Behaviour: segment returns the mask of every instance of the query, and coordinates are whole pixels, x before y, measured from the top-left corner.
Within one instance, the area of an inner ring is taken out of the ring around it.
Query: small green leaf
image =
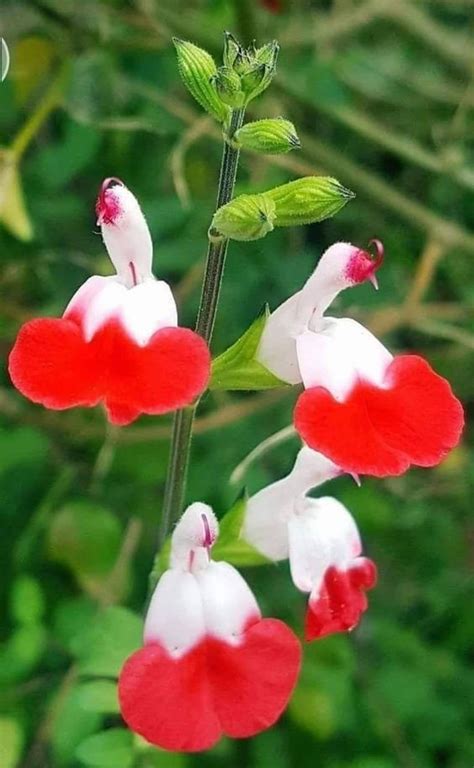
[[[310,176],[301,178],[270,190],[266,194],[275,203],[275,211],[274,226],[290,226],[307,224],[321,221],[334,215],[351,199],[355,196],[353,192],[345,188],[335,178]]]
[[[78,661],[79,670],[81,674],[108,677],[117,677],[127,657],[141,646],[142,640],[143,623],[141,618],[127,609],[113,605],[96,618],[76,639],[74,643],[73,652]]]
[[[103,716],[98,713],[84,710],[80,704],[79,685],[75,685],[66,695],[58,712],[51,737],[51,745],[53,757],[53,764],[59,768],[68,768],[76,763],[74,756],[76,749],[85,739],[98,731],[101,727]]]
[[[230,113],[230,108],[220,100],[214,82],[217,72],[217,67],[211,55],[204,50],[189,42],[174,38],[173,41],[177,52],[179,73],[185,85],[197,102],[210,114],[220,122],[225,123]]]
[[[89,737],[78,746],[76,750],[76,758],[84,765],[93,768],[130,768],[134,760],[133,734],[123,729],[115,728],[103,732]]]
[[[224,237],[240,241],[248,241],[262,238],[273,229],[274,225],[275,206],[272,200],[265,194],[248,195],[244,194],[237,197],[217,210],[212,220],[211,233],[215,230]]]
[[[23,241],[30,241],[33,237],[33,227],[27,211],[24,199],[20,173],[12,154],[6,150],[0,150],[0,223],[15,237]]]
[[[48,544],[50,557],[66,566],[73,572],[81,586],[89,593],[96,594],[107,579],[116,561],[120,549],[122,533],[119,521],[110,511],[88,501],[78,500],[69,503],[56,513],[50,528]]]
[[[259,390],[287,386],[287,384],[276,377],[254,358],[256,354],[269,312],[267,307],[264,312],[233,345],[215,359],[212,364],[212,370],[210,386],[211,390],[223,389],[228,390]]]
[[[254,548],[240,536],[243,526],[247,500],[246,494],[236,501],[233,506],[219,522],[219,536],[216,543],[213,548],[212,557],[215,560],[224,560],[236,566],[254,566],[268,564],[268,559]]]
[[[8,717],[0,717],[0,764],[1,768],[16,768],[20,760],[23,746],[24,736],[20,725],[15,719]]]
[[[41,621],[44,613],[44,600],[41,586],[37,580],[25,574],[17,578],[13,585],[11,597],[11,612],[13,617],[17,623],[27,626],[37,624]]]
[[[247,149],[264,154],[277,154],[286,153],[294,149],[300,148],[301,145],[294,126],[291,122],[283,118],[276,118],[274,119],[264,119],[253,122],[247,123],[235,133],[233,140],[240,148]]]
[[[114,682],[106,680],[98,680],[82,683],[78,688],[78,701],[81,708],[87,711],[105,714],[115,714],[120,711],[119,707],[117,687]]]

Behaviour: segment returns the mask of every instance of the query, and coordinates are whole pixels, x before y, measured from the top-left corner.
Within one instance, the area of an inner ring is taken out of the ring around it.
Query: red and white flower
[[[361,324],[349,318],[335,319],[324,314],[338,293],[345,288],[370,280],[377,287],[375,273],[382,261],[383,249],[380,241],[373,241],[377,250],[376,258],[348,243],[336,243],[326,251],[303,289],[283,303],[270,317],[264,330],[257,358],[278,377],[292,384],[303,382],[305,389],[297,401],[294,416],[294,423],[303,440],[312,448],[321,452],[346,471],[382,476],[402,474],[411,464],[426,467],[437,465],[459,441],[463,426],[463,411],[448,382],[433,371],[422,357],[415,355],[394,356]]]
[[[13,383],[26,397],[49,408],[60,410],[76,406],[94,406],[103,401],[112,424],[128,424],[142,413],[160,414],[185,406],[202,393],[209,381],[210,357],[206,343],[191,330],[178,327],[176,304],[168,283],[155,279],[151,271],[153,248],[149,230],[136,198],[119,180],[111,178],[102,184],[96,208],[103,239],[117,274],[109,277],[91,276],[79,289],[69,303],[62,318],[39,318],[28,322],[21,328],[10,356],[9,369]]]
[[[347,509],[333,497],[311,498],[307,496],[309,490],[341,474],[341,469],[323,456],[305,446],[299,452],[294,467],[288,476],[264,488],[249,499],[247,504],[243,535],[252,545],[270,559],[276,561],[288,558],[293,582],[298,589],[310,595],[305,623],[305,638],[310,641],[332,633],[350,630],[356,626],[367,605],[365,591],[373,587],[377,578],[376,567],[372,560],[361,556],[362,546],[356,523]]]
[[[119,679],[119,697],[122,714],[129,727],[153,744],[173,751],[198,751],[210,748],[223,734],[236,738],[249,737],[271,726],[281,715],[293,690],[299,672],[301,649],[295,634],[280,620],[262,619],[255,597],[240,574],[229,564],[210,560],[210,550],[218,534],[218,522],[209,506],[196,502],[187,509],[172,535],[171,566],[162,576],[151,600],[145,625],[144,646],[126,661]]]

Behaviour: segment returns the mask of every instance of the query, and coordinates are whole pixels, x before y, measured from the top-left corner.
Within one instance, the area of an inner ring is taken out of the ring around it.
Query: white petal
[[[197,572],[200,568],[207,567],[209,563],[209,553],[218,535],[219,528],[217,519],[210,506],[200,502],[195,502],[188,507],[179,520],[173,532],[171,544],[171,566]]]
[[[291,297],[273,312],[267,320],[256,355],[257,360],[280,379],[291,384],[296,384],[302,382],[296,351],[296,336],[304,330],[304,324],[299,322],[297,313],[299,293]]]
[[[106,220],[101,223],[102,236],[111,260],[115,267],[119,278],[126,286],[130,287],[151,277],[151,271],[153,251],[152,239],[147,224],[137,200],[128,188],[117,184],[107,189],[105,194],[113,197],[117,210],[113,220],[109,224]]]
[[[201,589],[192,573],[172,569],[165,572],[160,579],[152,597],[145,622],[144,637],[145,643],[160,642],[173,656],[179,656],[196,645],[206,635]]]
[[[292,517],[288,525],[289,535],[289,555],[292,578],[297,588],[305,592],[310,592],[315,586],[319,586],[326,570],[331,565],[347,567],[351,560],[361,553],[361,543],[357,527],[354,520],[347,509],[335,499],[330,497],[324,497],[319,499],[305,499],[301,506],[300,513]]]
[[[298,453],[293,469],[288,475],[264,488],[248,499],[246,508],[243,532],[245,539],[270,559],[277,561],[288,558],[288,522],[295,513],[296,507],[308,491],[339,475],[341,471],[335,464],[321,454],[305,446]]]
[[[366,329],[362,325],[351,319],[322,318],[314,324],[313,328],[300,335],[297,340],[297,351],[300,368],[305,388],[321,386],[327,389],[336,400],[344,401],[358,379],[368,381],[379,387],[383,386],[385,372],[393,357],[385,347]]]
[[[246,582],[236,569],[224,562],[211,562],[208,568],[197,572],[195,577],[200,586],[203,606],[205,624],[207,634],[232,642],[238,642],[241,635],[249,621],[259,619],[261,615],[255,597]]]
[[[64,317],[66,318],[72,314],[78,315],[83,318],[95,297],[112,284],[117,282],[116,276],[96,276],[94,275],[86,280],[75,293],[69,302],[63,314]]]
[[[243,531],[244,538],[255,548],[268,558],[275,561],[286,559],[288,555],[288,538],[287,523],[293,512],[295,501],[295,493],[293,487],[286,477],[264,488],[248,499],[246,508]]]
[[[120,318],[129,336],[140,346],[145,346],[156,331],[166,327],[176,327],[178,323],[176,304],[170,288],[166,282],[150,279],[127,290],[120,312]]]
[[[119,283],[115,278],[106,283],[103,289],[95,294],[86,309],[83,319],[83,329],[86,341],[90,341],[97,332],[110,320],[119,318],[128,290],[123,284]]]

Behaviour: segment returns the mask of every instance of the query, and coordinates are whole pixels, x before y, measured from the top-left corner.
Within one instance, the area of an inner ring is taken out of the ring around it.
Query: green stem
[[[160,546],[164,543],[171,524],[181,514],[184,504],[188,468],[194,416],[198,402],[193,405],[177,412],[174,419],[169,462],[164,498],[160,539]],[[196,330],[209,344],[211,340],[217,309],[228,244],[227,240],[215,240],[211,238],[209,242],[205,272],[196,326]],[[233,110],[223,150],[216,205],[216,209],[230,201],[234,191],[239,155],[239,150],[231,146],[229,141],[242,124],[245,110]]]

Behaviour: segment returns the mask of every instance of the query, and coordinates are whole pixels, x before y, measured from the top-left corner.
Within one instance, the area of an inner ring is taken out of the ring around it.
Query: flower
[[[280,620],[262,619],[255,597],[242,577],[230,564],[210,560],[210,550],[218,535],[218,522],[209,506],[195,502],[184,513],[172,536],[170,568],[162,576],[152,597],[145,624],[144,647],[133,654],[125,663],[119,679],[119,697],[122,714],[129,727],[151,743],[166,749],[192,752],[210,748],[224,734],[235,738],[249,737],[271,726],[282,713],[292,692],[299,672],[301,651],[299,642],[293,632]]]
[[[31,320],[22,326],[10,355],[9,369],[12,382],[26,397],[51,409],[60,410],[76,406],[94,406],[104,401],[110,421],[121,425],[130,423],[142,413],[160,414],[185,406],[194,400],[206,388],[210,369],[210,355],[205,341],[191,330],[178,327],[176,303],[167,282],[154,279],[151,269],[153,248],[149,230],[137,200],[120,180],[111,177],[103,182],[97,202],[96,211],[104,242],[116,272],[113,277],[91,276],[78,290],[69,303],[62,318],[43,318]]]
[[[403,474],[411,464],[425,467],[437,465],[459,441],[464,421],[462,407],[445,379],[436,374],[422,357],[415,355],[394,356],[361,324],[349,318],[336,319],[323,314],[342,289],[370,280],[377,287],[375,273],[383,259],[383,247],[379,241],[373,241],[377,251],[376,258],[348,243],[335,243],[324,253],[314,272],[302,289],[272,313],[265,328],[257,354],[259,361],[278,377],[292,384],[303,382],[305,390],[298,399],[294,414],[295,427],[305,442],[312,448],[321,452],[346,471],[382,476]]]
[[[305,446],[299,451],[294,467],[288,476],[264,488],[247,501],[243,534],[249,543],[270,559],[277,561],[288,558],[293,582],[299,590],[310,594],[305,624],[305,639],[312,640],[332,633],[350,630],[356,626],[367,607],[367,600],[364,592],[375,585],[377,576],[376,567],[372,560],[361,556],[362,547],[356,523],[347,509],[336,499],[329,497],[314,499],[306,496],[309,490],[341,474],[341,470],[329,460]]]

